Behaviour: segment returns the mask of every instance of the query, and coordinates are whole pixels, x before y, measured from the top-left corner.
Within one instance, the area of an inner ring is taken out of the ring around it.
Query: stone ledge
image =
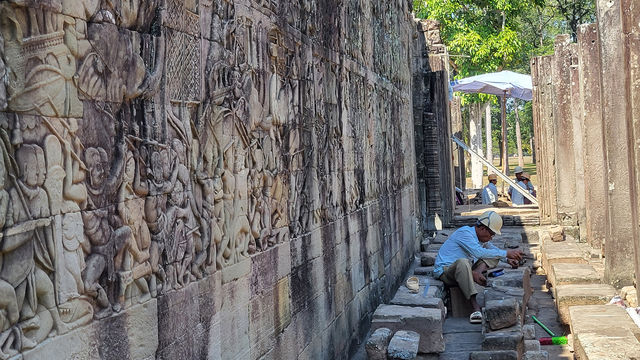
[[[393,331],[404,330],[409,330],[417,332],[420,336],[419,352],[424,353],[430,353],[443,352],[445,347],[442,328],[443,320],[440,309],[433,309],[383,304],[378,307],[372,316],[371,329],[373,331],[379,328],[384,327]]]
[[[601,282],[602,278],[591,264],[586,264],[554,263],[548,271],[548,281],[553,285],[551,286],[574,284],[596,284]]]
[[[578,284],[576,285],[560,285],[555,288],[556,300],[560,321],[564,324],[569,324],[570,320],[569,307],[579,305],[600,305],[608,303],[612,297],[616,295],[616,291],[612,286],[605,284]]]

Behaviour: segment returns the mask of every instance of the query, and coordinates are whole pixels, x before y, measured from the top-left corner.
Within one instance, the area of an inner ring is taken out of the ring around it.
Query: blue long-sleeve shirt
[[[498,199],[497,187],[493,183],[489,183],[483,190],[482,195],[482,204],[491,204],[497,201]]]
[[[434,277],[438,278],[444,271],[444,267],[451,265],[457,260],[461,258],[468,258],[473,261],[484,258],[505,258],[507,254],[506,250],[500,249],[489,243],[481,244],[475,231],[475,227],[471,226],[464,226],[455,231],[444,243],[441,247],[436,258],[434,269]]]

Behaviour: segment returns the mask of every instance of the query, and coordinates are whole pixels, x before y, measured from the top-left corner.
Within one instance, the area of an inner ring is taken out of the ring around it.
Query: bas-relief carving
[[[60,334],[187,284],[243,260],[256,253],[354,211],[390,188],[391,173],[378,164],[392,163],[396,131],[384,122],[393,111],[385,105],[394,96],[353,74],[300,39],[301,34],[318,36],[318,19],[297,14],[316,14],[318,5],[312,1],[255,1],[238,15],[233,1],[50,0],[46,1],[4,1],[0,7],[0,111],[6,98],[8,113],[0,113],[0,147],[3,172],[0,177],[0,265],[0,359],[33,347],[49,336]],[[363,29],[350,29],[357,39],[347,51],[360,63],[370,55]],[[271,23],[273,16],[282,18],[280,28]],[[24,19],[37,19],[29,27]],[[361,23],[372,22],[364,14]]]

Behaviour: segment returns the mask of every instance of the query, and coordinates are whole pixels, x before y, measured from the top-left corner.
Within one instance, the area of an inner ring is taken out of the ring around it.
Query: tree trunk
[[[534,164],[538,163],[536,161],[536,155],[534,138],[535,137],[531,136],[530,141],[530,145],[532,156],[532,163]]]
[[[519,106],[518,101],[514,99],[515,104],[514,108],[515,108],[516,123],[515,124],[516,137],[518,156],[518,163],[520,167],[524,167],[524,164],[522,146],[521,133],[519,117],[518,106]]]
[[[479,103],[471,104],[470,119],[470,143],[472,149],[477,153],[481,155],[483,153],[482,146],[482,117],[481,108]],[[483,181],[483,164],[477,157],[473,156],[471,160],[472,189],[481,189]]]
[[[507,134],[506,111],[506,90],[501,99],[502,104],[501,109],[501,114],[502,136],[502,162],[501,167],[502,165],[502,171],[505,175],[509,175],[508,158],[508,147]]]
[[[491,103],[488,101],[485,106],[485,125],[486,147],[486,158],[489,162],[493,164],[493,154],[492,149],[493,145],[492,143],[492,139],[491,106],[490,108]]]

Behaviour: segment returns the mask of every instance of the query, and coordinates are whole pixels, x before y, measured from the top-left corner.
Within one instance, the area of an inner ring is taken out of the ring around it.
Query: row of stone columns
[[[597,0],[597,24],[581,25],[577,35],[577,43],[571,43],[568,35],[559,35],[555,42],[555,54],[548,56],[533,58],[531,63],[534,86],[534,127],[540,179],[540,210],[542,223],[552,223],[579,227],[581,241],[585,241],[605,255],[605,281],[616,286],[630,285],[640,270],[639,257],[640,195],[636,192],[640,187],[640,112],[640,25],[634,19],[640,18],[640,4],[632,0]]]

